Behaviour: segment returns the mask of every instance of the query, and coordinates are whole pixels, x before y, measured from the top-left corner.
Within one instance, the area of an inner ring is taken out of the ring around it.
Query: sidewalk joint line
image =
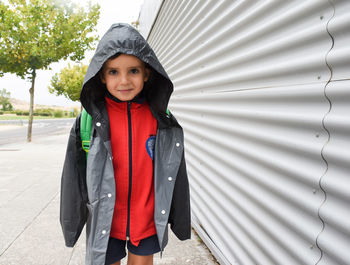
[[[3,254],[7,253],[6,252],[13,244],[27,229],[41,214],[51,203],[57,196],[58,196],[59,192],[58,190],[55,194],[49,201],[41,211],[34,217],[32,221],[27,224],[24,228],[16,237],[5,249],[1,254],[0,252],[0,258]]]

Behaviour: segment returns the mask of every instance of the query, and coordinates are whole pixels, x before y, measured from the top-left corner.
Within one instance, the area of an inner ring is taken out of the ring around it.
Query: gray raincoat
[[[155,204],[154,219],[161,251],[166,246],[168,239],[168,222],[175,235],[181,240],[189,239],[191,233],[189,188],[184,155],[184,142],[182,129],[174,117],[166,112],[167,105],[173,89],[173,85],[153,51],[140,34],[132,27],[126,24],[114,24],[102,38],[91,61],[86,74],[80,98],[83,106],[92,117],[92,133],[88,158],[82,148],[80,133],[80,117],[77,118],[70,133],[61,183],[60,220],[65,240],[66,246],[73,247],[77,241],[85,224],[87,236],[86,253],[86,265],[104,265],[114,209],[115,199],[115,185],[110,138],[109,120],[105,102],[106,87],[100,81],[99,72],[104,62],[109,58],[117,53],[131,54],[137,57],[147,64],[152,70],[151,75],[145,85],[143,91],[152,111],[153,116],[157,119],[158,123],[154,155],[154,176]]]

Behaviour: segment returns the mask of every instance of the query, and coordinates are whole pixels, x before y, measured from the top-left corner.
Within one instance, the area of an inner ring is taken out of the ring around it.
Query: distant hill
[[[25,101],[13,98],[10,98],[10,101],[12,105],[15,110],[29,110],[29,103]],[[34,104],[34,109],[50,108],[55,109],[66,110],[70,110],[73,108],[79,108],[79,106],[73,106],[75,105],[69,106],[64,106],[48,105]]]

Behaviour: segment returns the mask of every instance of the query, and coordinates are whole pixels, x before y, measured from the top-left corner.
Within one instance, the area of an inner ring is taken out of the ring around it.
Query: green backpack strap
[[[90,145],[91,133],[91,128],[92,118],[87,112],[85,109],[83,109],[81,114],[80,127],[80,132],[82,143],[83,150],[86,152],[86,156],[88,156],[89,149]]]

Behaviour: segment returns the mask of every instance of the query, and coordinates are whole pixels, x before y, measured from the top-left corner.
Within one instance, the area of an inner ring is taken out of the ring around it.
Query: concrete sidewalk
[[[32,143],[13,144],[0,147],[0,265],[71,265],[84,264],[85,252],[85,230],[74,248],[65,248],[59,221],[59,199],[60,179],[68,135],[68,130],[66,134],[47,137],[40,139],[33,139]],[[196,265],[217,264],[207,249],[193,233],[191,240],[180,241],[170,232],[169,243],[160,259],[159,254],[155,255],[155,264],[191,264]]]

